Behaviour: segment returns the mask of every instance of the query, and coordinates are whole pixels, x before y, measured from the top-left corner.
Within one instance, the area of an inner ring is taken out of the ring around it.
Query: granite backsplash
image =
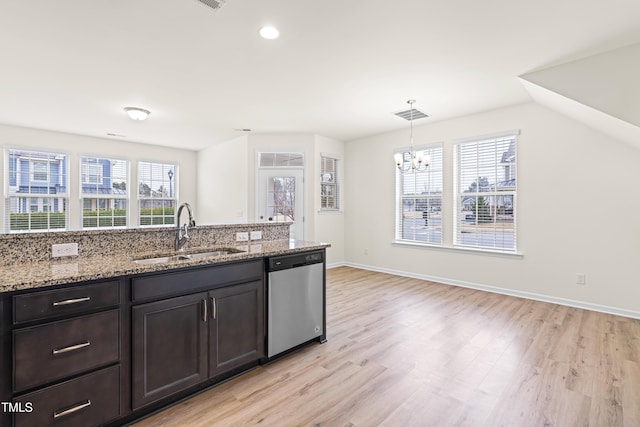
[[[176,231],[175,227],[160,227],[113,230],[92,230],[37,233],[21,233],[0,235],[0,266],[38,262],[51,260],[52,244],[78,243],[78,257],[84,257],[125,254],[132,255],[149,252],[174,250]],[[184,249],[192,248],[236,245],[236,232],[262,231],[262,241],[289,240],[289,224],[277,223],[255,224],[239,224],[195,226],[189,229],[190,238]]]

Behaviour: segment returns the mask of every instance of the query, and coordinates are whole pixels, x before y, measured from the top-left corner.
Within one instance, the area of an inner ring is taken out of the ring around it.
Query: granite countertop
[[[291,240],[277,240],[271,241],[251,242],[250,246],[244,245],[232,246],[244,252],[226,254],[212,258],[205,258],[169,261],[165,263],[153,264],[138,264],[132,261],[132,256],[138,258],[149,257],[160,254],[151,252],[147,253],[111,255],[54,259],[41,262],[0,267],[0,292],[23,290],[68,283],[113,278],[121,276],[144,273],[166,271],[200,265],[212,265],[239,260],[247,260],[326,248],[330,244]],[[188,247],[187,252],[207,249],[211,250],[217,248],[194,248]]]

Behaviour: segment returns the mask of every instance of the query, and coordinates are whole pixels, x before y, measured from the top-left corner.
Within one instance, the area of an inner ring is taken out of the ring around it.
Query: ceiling
[[[229,0],[217,12],[196,0],[0,0],[0,123],[196,150],[242,135],[244,127],[256,132],[313,133],[346,141],[407,126],[407,122],[390,113],[408,108],[405,100],[415,97],[417,108],[432,116],[415,124],[455,117],[530,101],[531,97],[517,76],[539,69],[634,43],[640,41],[640,3],[636,0],[488,0],[484,1],[380,0]],[[122,109],[131,105],[152,111],[145,122],[130,121]],[[257,32],[265,24],[273,24],[281,31],[279,40],[264,40]]]

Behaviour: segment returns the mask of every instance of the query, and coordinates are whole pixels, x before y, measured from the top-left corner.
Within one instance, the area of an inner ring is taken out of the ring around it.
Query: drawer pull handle
[[[82,348],[90,346],[90,342],[88,341],[83,343],[82,343],[62,348],[58,349],[53,349],[52,352],[53,355],[61,354],[76,350],[82,349]]]
[[[54,419],[55,419],[69,415],[85,408],[90,406],[91,405],[91,401],[90,400],[86,400],[86,402],[81,403],[75,406],[65,410],[59,411],[54,412],[53,415]]]
[[[55,307],[60,306],[64,306],[78,303],[85,302],[90,300],[90,297],[83,297],[81,298],[71,299],[59,301],[56,301],[51,304]]]

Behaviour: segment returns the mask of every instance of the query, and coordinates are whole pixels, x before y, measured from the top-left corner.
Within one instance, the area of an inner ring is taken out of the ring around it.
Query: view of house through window
[[[67,156],[61,153],[45,152],[15,149],[7,149],[8,167],[5,173],[5,180],[8,184],[7,197],[5,201],[6,219],[5,229],[11,232],[30,231],[42,231],[68,228],[68,165]]]
[[[396,229],[396,240],[433,244],[442,244],[442,203],[443,181],[443,144],[417,147],[415,151],[422,151],[429,159],[429,166],[422,171],[403,173],[397,170],[396,187],[397,200]],[[404,152],[405,161],[409,161],[410,152]]]
[[[138,189],[139,211],[139,224],[142,226],[173,225],[175,221],[174,213],[177,199],[176,191],[177,185],[177,170],[176,165],[172,164],[155,163],[147,162],[138,162]]]
[[[92,228],[96,227],[105,228],[123,227],[127,226],[128,182],[128,161],[94,157],[81,157],[80,163],[81,183],[82,228]]]
[[[516,251],[515,207],[516,191],[516,135],[505,136],[458,143],[455,147],[456,167],[456,198],[455,245],[511,251]]]

